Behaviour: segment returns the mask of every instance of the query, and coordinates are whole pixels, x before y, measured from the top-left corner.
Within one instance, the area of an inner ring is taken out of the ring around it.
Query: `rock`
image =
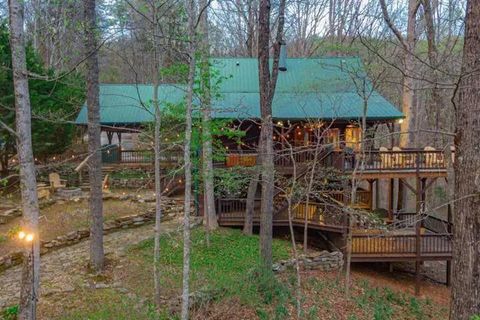
[[[95,289],[104,289],[109,288],[111,287],[107,284],[103,283],[96,283],[95,285]]]
[[[303,254],[299,256],[299,264],[306,269],[311,270],[315,269],[316,270],[329,271],[342,269],[343,265],[343,256],[341,252],[335,251],[336,252],[320,251],[322,252],[317,252],[307,255],[303,255]],[[275,272],[281,272],[285,271],[288,267],[292,267],[295,263],[295,259],[288,260],[282,260],[272,265],[272,270]]]

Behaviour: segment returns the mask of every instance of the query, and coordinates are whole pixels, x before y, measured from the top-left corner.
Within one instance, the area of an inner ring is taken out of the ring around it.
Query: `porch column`
[[[112,144],[113,136],[114,132],[110,131],[106,131],[108,142],[109,146],[110,145]]]
[[[122,132],[117,132],[117,135],[119,148],[121,148],[122,134]]]

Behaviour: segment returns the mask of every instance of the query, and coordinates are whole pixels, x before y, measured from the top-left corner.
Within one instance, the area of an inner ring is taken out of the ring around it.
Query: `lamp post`
[[[35,267],[34,244],[34,234],[32,233],[27,233],[21,230],[18,234],[18,238],[22,241],[24,241],[27,245],[30,244],[31,248],[30,255],[32,263],[32,267],[31,290],[31,313],[32,319],[36,319],[36,301],[37,303],[35,284]]]

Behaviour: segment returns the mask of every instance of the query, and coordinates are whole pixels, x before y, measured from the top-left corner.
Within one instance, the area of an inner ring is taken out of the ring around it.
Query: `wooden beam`
[[[416,194],[417,192],[416,188],[415,188],[409,184],[406,180],[402,179],[400,179],[403,185],[404,184],[411,192],[412,190],[412,193]]]

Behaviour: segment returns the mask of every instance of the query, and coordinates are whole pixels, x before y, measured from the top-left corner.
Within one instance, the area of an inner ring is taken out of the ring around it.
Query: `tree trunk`
[[[453,281],[450,317],[454,320],[470,320],[475,315],[480,315],[480,216],[477,211],[480,206],[480,149],[478,143],[478,127],[480,123],[480,24],[480,0],[469,0],[467,4],[462,70],[462,77],[459,84],[458,97],[458,104],[456,104],[456,158],[454,166],[455,174],[455,192],[457,199],[455,208],[453,254]]]
[[[200,0],[200,7],[203,13],[200,17],[200,21],[199,25],[202,36],[200,44],[201,55],[202,59],[201,64],[202,108],[202,154],[203,156],[202,163],[204,186],[204,195],[205,199],[204,208],[207,227],[208,231],[213,230],[218,228],[218,224],[215,209],[214,186],[213,155],[211,127],[211,89],[210,76],[209,53],[209,42],[208,21],[207,8],[209,3],[205,0]]]
[[[86,76],[87,91],[86,91],[88,126],[88,150],[90,157],[88,162],[90,189],[90,198],[89,205],[91,214],[90,241],[90,259],[91,267],[97,272],[101,272],[104,267],[103,226],[103,219],[101,153],[101,143],[100,136],[101,132],[100,121],[99,94],[99,75],[97,51],[97,36],[98,30],[96,26],[96,0],[84,0],[85,38]]]
[[[400,147],[405,147],[414,145],[416,136],[412,131],[415,127],[414,109],[413,105],[414,85],[413,71],[415,67],[415,55],[416,37],[415,33],[416,25],[416,15],[418,8],[418,0],[409,0],[407,30],[407,37],[405,42],[404,65],[404,71],[402,99],[402,111],[406,117],[401,125]]]
[[[161,226],[162,210],[161,206],[162,202],[161,195],[162,195],[161,182],[161,128],[161,113],[158,95],[159,95],[160,75],[159,71],[161,62],[160,61],[160,57],[158,43],[157,39],[159,35],[156,31],[159,29],[158,14],[156,5],[154,3],[153,8],[153,32],[152,36],[153,50],[153,102],[155,113],[154,144],[155,160],[155,206],[155,222],[154,245],[154,276],[155,304],[158,310],[161,306],[161,286],[160,279],[161,275],[160,270],[160,238]]]
[[[246,205],[245,219],[244,223],[243,232],[246,235],[253,235],[253,220],[255,200],[255,196],[257,191],[258,185],[258,179],[259,177],[258,168],[256,167],[251,180],[248,187]]]
[[[189,66],[186,105],[186,122],[185,133],[184,156],[185,180],[184,217],[184,235],[183,239],[184,243],[183,264],[182,308],[181,319],[186,320],[189,318],[189,285],[190,263],[190,209],[192,182],[192,176],[191,169],[192,165],[191,158],[192,117],[193,90],[195,74],[196,62],[195,56],[196,52],[195,26],[196,16],[196,8],[194,0],[186,0],[186,5],[188,20],[188,34],[189,42],[188,44]]]
[[[262,184],[262,196],[260,226],[260,253],[263,263],[266,268],[270,269],[272,262],[272,247],[273,199],[275,186],[274,175],[273,125],[272,118],[272,103],[278,75],[279,65],[280,44],[282,40],[284,23],[285,4],[285,0],[281,0],[279,4],[278,22],[278,26],[273,55],[272,74],[270,75],[269,55],[270,23],[270,17],[271,5],[269,0],[261,0],[259,5],[258,30],[258,57],[259,79],[260,105],[260,110],[262,121],[262,125],[260,137],[260,156]]]
[[[36,187],[36,180],[34,160],[32,149],[31,126],[31,111],[26,61],[24,34],[24,12],[23,1],[9,0],[10,34],[15,101],[17,142],[17,150],[20,168],[20,182],[23,216],[23,223],[26,230],[34,235],[33,243],[25,249],[20,296],[20,319],[35,319],[40,266],[38,222],[39,210]]]
[[[266,0],[261,0],[259,7],[258,50],[258,55],[260,103],[260,107],[262,123],[260,138],[260,151],[262,184],[261,216],[260,221],[260,252],[263,264],[266,268],[270,268],[272,261],[272,228],[273,210],[274,178],[273,137],[272,108],[271,109],[270,89],[271,84],[270,77],[269,56],[270,24],[270,12],[271,8],[270,1]]]

